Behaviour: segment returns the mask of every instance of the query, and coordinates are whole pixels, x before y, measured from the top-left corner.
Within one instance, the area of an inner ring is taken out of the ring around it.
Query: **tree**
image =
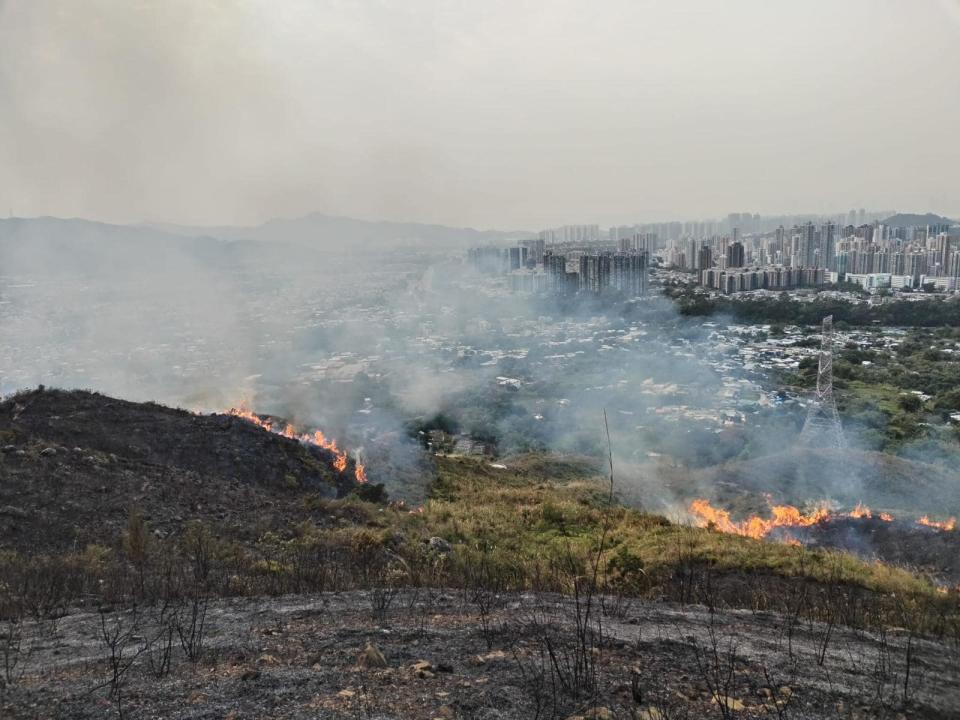
[[[918,412],[922,409],[923,403],[920,397],[912,393],[910,394],[903,394],[898,397],[898,406],[904,411],[910,413],[914,413]]]

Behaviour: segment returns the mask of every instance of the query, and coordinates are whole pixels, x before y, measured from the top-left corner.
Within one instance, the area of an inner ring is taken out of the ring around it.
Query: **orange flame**
[[[788,505],[776,505],[771,507],[772,518],[767,519],[757,516],[753,516],[741,522],[736,522],[731,519],[728,511],[715,508],[706,499],[695,499],[689,506],[689,512],[697,517],[701,526],[712,525],[722,532],[741,535],[757,539],[764,537],[777,527],[804,527],[813,525],[829,517],[829,511],[825,508],[818,508],[806,515],[796,507]]]
[[[922,525],[933,528],[945,531],[951,531],[955,530],[957,526],[957,522],[955,517],[952,517],[945,521],[931,521],[928,516],[924,514],[917,522]]]
[[[823,505],[806,514],[792,505],[773,505],[770,509],[772,517],[768,518],[753,516],[739,522],[732,520],[728,511],[714,507],[705,499],[695,499],[690,504],[688,510],[696,519],[698,525],[702,527],[710,526],[724,533],[736,534],[757,539],[764,538],[776,528],[807,527],[839,517],[847,517],[857,519],[870,519],[875,516],[869,507],[859,503],[849,512],[834,514]],[[944,531],[954,531],[958,525],[955,517],[944,521],[932,521],[925,515],[916,522],[921,525]],[[893,522],[894,518],[889,512],[880,512],[876,516],[880,521]],[[788,537],[785,542],[796,545],[796,540]]]
[[[270,432],[311,445],[323,448],[334,455],[333,466],[340,473],[346,472],[348,461],[347,454],[339,448],[335,440],[328,439],[321,430],[316,430],[311,433],[304,433],[298,434],[292,424],[286,424],[281,428],[270,419],[263,419],[244,407],[227,409],[226,414],[246,420]],[[367,482],[365,470],[361,464],[357,463],[355,474],[356,481],[362,483]]]

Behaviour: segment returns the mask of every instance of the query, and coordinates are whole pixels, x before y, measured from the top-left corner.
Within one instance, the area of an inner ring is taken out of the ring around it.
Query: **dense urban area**
[[[856,287],[871,294],[887,295],[893,291],[956,292],[960,269],[957,225],[948,219],[934,215],[923,216],[867,212],[863,209],[836,217],[763,218],[749,213],[732,213],[723,221],[661,223],[611,227],[603,238],[598,225],[565,226],[539,232],[537,237],[511,249],[477,248],[470,252],[470,261],[479,272],[507,271],[512,289],[563,294],[578,291],[598,292],[607,288],[635,296],[646,292],[644,270],[650,263],[691,275],[693,281],[705,288],[728,294],[762,289],[774,291],[831,286]]]

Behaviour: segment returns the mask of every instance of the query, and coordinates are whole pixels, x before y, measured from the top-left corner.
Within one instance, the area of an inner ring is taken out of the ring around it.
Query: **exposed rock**
[[[735,712],[739,712],[745,709],[745,705],[741,700],[728,696],[718,701],[715,696],[712,700],[713,704],[725,706],[728,711]]]
[[[483,655],[478,655],[473,658],[473,664],[478,665],[495,664],[505,662],[509,660],[509,656],[503,650],[496,650]]]
[[[46,457],[53,456],[57,454],[57,450],[52,447],[47,447],[40,451],[40,455]]]

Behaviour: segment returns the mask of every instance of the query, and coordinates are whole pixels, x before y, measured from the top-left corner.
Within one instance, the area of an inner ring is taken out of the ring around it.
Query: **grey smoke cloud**
[[[721,214],[746,208],[762,212],[829,210],[865,206],[960,213],[960,199],[948,173],[960,160],[954,122],[960,111],[960,76],[955,69],[960,13],[956,0],[922,2],[858,0],[795,3],[632,0],[468,3],[451,1],[367,2],[129,0],[5,0],[0,3],[0,207],[21,215],[83,216],[118,221],[162,220],[192,223],[247,223],[317,210],[333,214],[523,228],[567,222],[623,222]]]

